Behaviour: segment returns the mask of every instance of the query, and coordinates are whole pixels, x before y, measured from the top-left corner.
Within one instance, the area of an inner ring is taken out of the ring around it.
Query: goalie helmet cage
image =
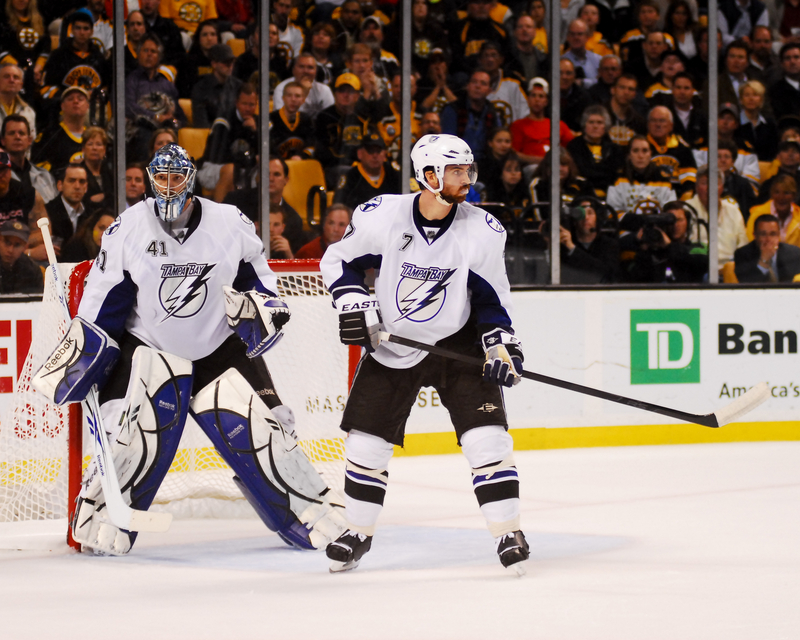
[[[58,299],[48,271],[39,316],[35,325],[30,349],[17,382],[12,406],[0,419],[0,522],[71,519],[82,473],[91,456],[88,438],[83,437],[85,426],[78,403],[65,408],[52,405],[30,386],[31,378],[66,332],[67,326],[60,311]],[[345,348],[339,343],[337,314],[320,276],[318,260],[269,261],[278,278],[279,294],[286,299],[293,316],[284,329],[285,337],[264,356],[282,401],[294,410],[300,445],[329,485],[341,492],[344,478],[344,439],[338,427],[352,377],[361,354],[358,347]],[[256,516],[232,480],[233,474],[192,419],[188,420],[177,454],[151,509],[169,511],[179,518],[204,517],[243,517]],[[90,262],[77,265],[58,265],[69,289],[70,313],[75,315]],[[72,540],[67,526],[68,545],[79,548]]]

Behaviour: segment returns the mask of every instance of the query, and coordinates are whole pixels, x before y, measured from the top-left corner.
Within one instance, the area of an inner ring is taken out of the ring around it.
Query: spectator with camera
[[[25,293],[41,293],[43,289],[43,277],[42,272],[38,265],[25,253],[28,245],[29,229],[28,225],[16,220],[6,220],[0,224],[0,294]]]
[[[767,283],[792,282],[800,272],[800,248],[781,242],[781,221],[773,214],[762,214],[755,219],[753,227],[754,235],[753,241],[737,250],[734,255],[734,271],[739,283]]]
[[[607,202],[617,213],[621,217],[633,209],[637,202],[644,200],[653,200],[662,206],[667,203],[676,199],[676,194],[665,171],[659,166],[652,162],[652,152],[648,137],[637,135],[632,138],[628,147],[628,154],[622,170],[613,185],[609,187],[607,195]]]
[[[748,242],[748,238],[745,229],[744,218],[735,201],[727,198],[722,198],[725,182],[725,177],[722,171],[718,169],[718,191],[716,195],[718,206],[718,268],[722,268],[724,264],[732,260],[735,250]],[[706,222],[705,229],[706,233],[700,234],[700,225],[690,231],[690,238],[694,241],[709,240],[707,232],[707,224],[709,220],[709,204],[711,195],[709,189],[709,165],[702,165],[697,173],[696,194],[686,203],[692,206],[697,213],[698,219]]]
[[[640,216],[642,224],[641,228],[628,236],[635,238],[637,245],[634,260],[628,265],[627,274],[629,281],[639,283],[701,283],[707,279],[708,267],[708,250],[707,245],[691,240],[694,233],[691,214],[685,204],[679,201],[673,201],[665,205],[662,213]]]
[[[571,206],[562,208],[560,232],[561,284],[606,284],[618,282],[620,274],[619,245],[615,237],[601,231],[607,216],[608,207],[596,199],[579,197],[574,199]],[[549,232],[545,229],[546,241],[549,241]]]

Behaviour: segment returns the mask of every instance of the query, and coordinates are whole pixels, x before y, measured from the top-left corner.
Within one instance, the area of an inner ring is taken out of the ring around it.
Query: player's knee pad
[[[134,509],[148,510],[171,464],[178,446],[188,413],[191,394],[193,365],[190,361],[140,345],[134,353],[129,384],[124,400],[113,400],[103,404],[101,411],[105,428],[111,431],[109,441],[122,496]],[[121,530],[114,526],[107,517],[100,479],[94,458],[85,472],[78,507],[72,526],[75,540],[97,550],[116,555],[127,553],[135,540],[136,534]]]
[[[469,430],[461,438],[462,449],[472,468],[473,489],[483,514],[487,521],[491,533],[496,537],[519,529],[519,482],[513,456],[513,439],[502,426],[487,426]]]
[[[117,343],[101,329],[93,324],[79,317],[75,317],[63,339],[32,379],[32,384],[36,390],[43,394],[52,402],[59,405],[83,400],[93,385],[100,387],[104,384],[119,355],[119,349]]]
[[[286,405],[280,405],[270,409],[273,415],[284,428],[291,437],[296,440],[297,438],[295,428],[296,420],[292,409]]]
[[[292,436],[275,417],[241,374],[234,369],[230,369],[199,392],[192,402],[192,411],[196,420],[223,458],[236,474],[235,480],[247,499],[267,526],[289,544],[304,549],[321,548],[338,537],[346,527],[340,498],[329,489]]]

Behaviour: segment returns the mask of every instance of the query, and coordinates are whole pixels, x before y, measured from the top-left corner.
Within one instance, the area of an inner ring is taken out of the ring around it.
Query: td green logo
[[[700,309],[679,309],[659,310],[631,310],[630,322],[631,364],[631,384],[655,384],[700,383]]]

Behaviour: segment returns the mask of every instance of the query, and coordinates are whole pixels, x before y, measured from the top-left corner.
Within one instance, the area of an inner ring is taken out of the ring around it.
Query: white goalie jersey
[[[255,290],[276,296],[277,280],[265,258],[263,244],[256,234],[254,224],[234,207],[215,203],[203,198],[194,198],[192,216],[181,240],[170,234],[154,213],[155,200],[149,198],[122,213],[103,235],[101,250],[90,271],[78,315],[98,326],[118,341],[126,330],[152,347],[193,361],[211,354],[232,332],[226,320],[223,285],[228,285],[239,291]]]
[[[502,225],[486,211],[467,203],[460,204],[445,219],[440,228],[431,228],[418,211],[419,194],[378,196],[358,207],[342,240],[327,248],[320,265],[322,274],[340,312],[356,308],[370,299],[364,276],[367,269],[376,268],[375,289],[386,331],[421,342],[434,343],[455,333],[465,325],[472,314],[477,325],[489,329],[501,326],[511,332],[511,298],[504,260],[506,233]],[[408,368],[422,360],[426,355],[417,350],[382,341],[373,355],[380,363],[393,368]]]

